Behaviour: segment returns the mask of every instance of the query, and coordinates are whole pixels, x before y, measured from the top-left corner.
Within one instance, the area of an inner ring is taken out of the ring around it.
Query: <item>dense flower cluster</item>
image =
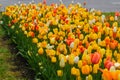
[[[40,71],[45,77],[49,77],[46,75],[51,75],[49,79],[52,80],[96,80],[100,79],[107,80],[120,80],[120,69],[119,71],[120,63],[120,42],[119,44],[120,38],[120,26],[118,22],[119,16],[120,16],[119,12],[116,12],[115,16],[109,15],[111,16],[108,16],[102,15],[101,11],[92,9],[90,10],[87,9],[82,7],[81,4],[71,4],[67,7],[63,4],[57,5],[59,4],[54,4],[48,5],[40,3],[38,4],[31,3],[33,4],[27,4],[14,5],[8,6],[3,14],[9,16],[10,20],[8,23],[9,27],[14,30],[16,27],[18,28],[16,31],[17,35],[19,35],[21,29],[21,32],[27,37],[25,38],[30,38],[32,42],[30,42],[36,45],[37,51],[36,55],[31,55],[34,53],[31,53],[28,49],[28,56],[32,57],[36,57],[37,56],[39,58],[34,58],[40,69],[39,73]],[[52,72],[49,72],[49,69],[52,69]],[[19,26],[14,25],[18,23],[19,23]],[[51,62],[48,65],[47,62]],[[41,69],[45,69],[43,71],[43,73]]]

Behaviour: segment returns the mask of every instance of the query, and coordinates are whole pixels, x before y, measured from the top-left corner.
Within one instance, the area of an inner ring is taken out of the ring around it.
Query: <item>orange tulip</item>
[[[90,67],[87,65],[83,66],[82,66],[81,70],[82,68],[82,74],[89,74],[90,72]]]
[[[78,48],[79,48],[81,53],[83,53],[85,51],[85,47],[81,45],[82,46],[78,46]]]
[[[118,76],[116,72],[117,71],[110,72],[111,74],[112,80],[119,80],[117,79],[118,77]]]
[[[103,80],[112,80],[112,77],[109,71],[107,70],[103,70],[103,75],[102,73]]]
[[[108,37],[106,37],[105,40],[106,45],[109,45],[110,43],[110,38]]]
[[[115,49],[117,47],[118,43],[118,41],[114,40],[112,40],[110,44],[110,48],[113,49]]]
[[[110,23],[109,22],[105,22],[106,27],[110,27]]]

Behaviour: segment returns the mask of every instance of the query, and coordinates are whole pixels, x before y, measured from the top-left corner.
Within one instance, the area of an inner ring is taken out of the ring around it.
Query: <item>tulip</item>
[[[38,43],[38,39],[37,38],[33,38],[32,41],[34,43]]]
[[[97,74],[98,73],[99,65],[100,64],[94,64],[93,69],[93,73]]]
[[[50,37],[50,42],[51,44],[55,44],[56,40],[55,41],[55,37],[51,38]]]
[[[69,61],[68,59],[69,64],[73,65],[74,63],[74,55],[72,54],[70,55],[69,56]]]
[[[116,15],[117,17],[120,16],[120,14],[117,10],[115,13],[115,17]]]
[[[70,44],[75,40],[72,38],[68,38],[66,41],[66,42],[70,47]]]
[[[110,18],[110,21],[114,21],[114,17],[112,15]]]
[[[98,27],[97,26],[93,26],[94,33],[95,31],[97,34],[98,30]]]
[[[71,70],[71,74],[75,76],[80,76],[80,70],[74,67],[72,67]]]
[[[109,45],[110,43],[110,38],[108,37],[106,37],[105,40],[106,45]]]
[[[97,52],[93,53],[95,54],[91,54],[91,61],[94,65],[95,64],[99,63],[100,59],[101,58],[99,53]]]
[[[57,74],[58,76],[62,76],[63,75],[63,71],[61,70],[57,70]]]
[[[82,60],[79,60],[78,63],[78,67],[81,68],[82,66]]]
[[[88,74],[90,75],[86,76],[86,80],[93,80],[93,79],[92,75]]]
[[[78,63],[79,59],[79,57],[77,55],[74,59],[74,63]]]
[[[46,4],[46,0],[43,0],[43,4]]]
[[[44,51],[42,47],[38,49],[38,54],[40,54],[40,55],[44,53]]]
[[[76,68],[74,67],[71,68],[71,73],[72,75],[76,75],[77,73]]]
[[[112,77],[109,71],[107,70],[102,70],[103,74],[102,75],[103,80],[112,80]]]
[[[57,58],[53,56],[51,59],[51,62],[54,63],[58,60],[55,59]]]
[[[115,16],[115,20],[118,20],[118,16]]]
[[[75,46],[74,42],[71,42],[70,47],[70,48],[74,48],[74,44]]]
[[[86,74],[86,75],[90,73],[90,67],[88,65],[84,65],[84,67],[83,65],[81,69],[82,73],[82,74]]]
[[[112,67],[110,66],[114,66],[114,63],[110,61],[110,57],[109,59],[108,57],[104,63],[105,68],[107,68],[108,70]]]
[[[64,58],[61,58],[60,63],[59,62],[60,67],[65,67],[65,62]]]

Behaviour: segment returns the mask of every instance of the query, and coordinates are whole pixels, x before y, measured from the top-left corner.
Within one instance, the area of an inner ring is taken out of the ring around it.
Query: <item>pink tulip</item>
[[[111,66],[115,65],[113,64],[115,63],[111,62],[110,58],[108,57],[104,63],[105,68],[107,68],[109,70]]]

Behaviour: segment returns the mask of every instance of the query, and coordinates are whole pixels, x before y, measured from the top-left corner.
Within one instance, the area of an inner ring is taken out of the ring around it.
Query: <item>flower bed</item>
[[[6,7],[6,8],[5,12],[1,13],[3,14],[2,18],[3,24],[2,24],[5,29],[10,36],[12,40],[16,43],[20,54],[24,57],[25,57],[31,67],[36,73],[36,79],[38,78],[42,78],[42,80],[119,80],[120,78],[120,69],[119,71],[120,63],[120,57],[119,59],[120,53],[120,39],[119,16],[119,11],[115,14],[108,16],[103,15],[100,10],[95,10],[91,9],[90,11],[85,8],[84,8],[79,4],[71,4],[67,7],[63,4],[58,5],[54,4],[48,5],[40,3],[36,4],[32,3],[33,4],[25,4],[13,5]]]

